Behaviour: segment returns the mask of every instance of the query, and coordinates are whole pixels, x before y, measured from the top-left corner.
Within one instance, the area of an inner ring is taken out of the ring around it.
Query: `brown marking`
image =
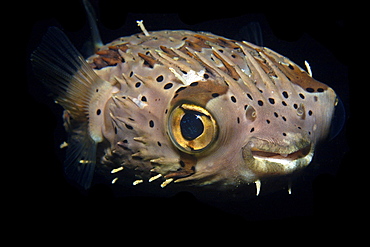
[[[215,94],[221,95],[225,94],[229,88],[224,84],[217,83],[213,80],[209,80],[204,82],[199,82],[197,86],[189,86],[182,88],[180,89],[182,90],[177,90],[177,92],[171,103],[172,106],[176,106],[179,102],[187,101],[205,107],[209,100],[213,99],[215,97],[211,96]]]
[[[174,57],[178,57],[178,55],[169,48],[165,46],[160,46],[161,50],[165,52],[168,56],[172,58]]]
[[[154,59],[151,57],[141,53],[138,53],[139,57],[141,57],[144,61],[144,65],[146,65],[150,67],[151,68],[155,67],[154,66],[154,63],[155,65],[158,61],[155,59]]]
[[[236,42],[236,41],[223,38],[222,37],[212,38],[208,36],[200,34],[194,34],[194,38],[195,37],[199,39],[204,41],[203,42],[208,42],[214,43],[222,47],[234,49],[238,49],[240,47],[234,43]]]
[[[107,65],[107,64],[101,57],[97,57],[93,59],[93,63],[91,64],[92,68],[96,69],[100,69],[106,67]]]
[[[111,50],[115,50],[116,51],[120,50],[124,52],[127,52],[125,51],[129,48],[128,47],[127,43],[123,44],[122,44],[114,46],[109,46],[110,51]]]
[[[119,63],[125,62],[124,58],[119,54],[119,50],[125,52],[128,48],[127,44],[120,44],[122,45],[110,46],[109,45],[108,50],[100,50],[95,53],[100,56],[94,58],[92,63],[91,66],[95,69],[100,69],[107,66],[113,66]]]
[[[296,64],[289,64],[289,66],[279,63],[272,57],[268,54],[264,54],[267,55],[273,62],[288,78],[291,82],[298,85],[302,88],[306,90],[308,88],[312,88],[316,93],[319,88],[325,91],[328,89],[328,86],[316,80],[308,75],[305,71],[301,71]]]
[[[224,58],[217,53],[218,52],[213,51],[213,53],[217,58],[221,60],[221,61],[224,65],[226,69],[226,71],[225,72],[229,74],[234,80],[238,80],[240,77],[238,73],[236,71],[231,64],[230,64],[224,59],[222,59]]]
[[[195,173],[195,167],[197,162],[197,158],[194,156],[189,154],[183,153],[181,153],[180,156],[180,165],[182,167],[178,169],[178,171],[170,173],[164,176],[165,179],[172,178],[181,178],[189,176]]]

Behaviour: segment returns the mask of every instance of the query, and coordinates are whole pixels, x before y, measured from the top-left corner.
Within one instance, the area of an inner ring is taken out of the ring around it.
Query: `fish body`
[[[115,177],[112,182],[125,181],[132,185],[150,184],[154,187],[199,186],[213,190],[229,190],[245,184],[256,183],[258,195],[261,180],[293,174],[308,166],[312,159],[317,142],[326,138],[337,101],[336,95],[332,88],[314,79],[305,71],[287,58],[267,48],[258,46],[248,42],[229,39],[209,33],[188,31],[166,31],[145,32],[117,39],[103,46],[91,57],[84,59],[60,30],[52,27],[32,57],[36,73],[41,77],[56,95],[56,101],[65,108],[64,118],[66,130],[69,134],[67,156],[65,164],[67,175],[85,188],[89,188],[95,171]]]

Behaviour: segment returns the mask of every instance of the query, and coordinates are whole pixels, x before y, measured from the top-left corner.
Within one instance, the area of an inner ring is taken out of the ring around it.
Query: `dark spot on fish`
[[[285,133],[281,133],[284,135],[282,136],[287,136],[287,134]]]
[[[238,116],[237,118],[237,122],[239,125],[240,121],[240,118]]]
[[[181,167],[185,167],[185,162],[181,160],[180,159],[180,163],[179,161]]]
[[[191,86],[194,87],[192,86],[197,86],[198,84],[198,82],[194,82],[189,85]]]
[[[125,124],[125,127],[130,130],[134,129],[133,128],[131,125]]]
[[[263,101],[262,100],[258,100],[258,104],[259,106],[263,106]]]
[[[285,101],[282,101],[282,105],[284,106],[288,106],[287,105]]]
[[[294,70],[294,67],[290,64],[288,65],[289,69]]]
[[[137,82],[135,85],[136,88],[139,88],[141,86],[141,82]]]
[[[114,133],[117,134],[118,133],[117,128],[118,127],[114,127]]]
[[[274,116],[277,118],[278,117],[278,113],[274,112]]]
[[[301,99],[305,99],[305,96],[301,93],[299,93],[299,95]]]
[[[147,98],[144,96],[142,96],[141,101],[146,102],[147,102]]]
[[[306,88],[306,91],[312,93],[315,91],[314,89],[309,87],[310,88]]]
[[[309,117],[310,116],[314,113],[310,110],[308,112]]]
[[[323,88],[319,88],[318,87],[317,92],[324,92],[324,89]]]
[[[149,127],[153,128],[154,126],[154,122],[155,121],[151,120],[149,122]]]
[[[250,130],[251,133],[254,132],[254,131],[255,130],[253,126]]]
[[[204,74],[203,77],[204,79],[208,79],[209,77],[209,75],[208,74]]]
[[[96,92],[99,92],[99,89],[97,87]]]
[[[167,83],[164,87],[165,90],[172,88],[173,84],[171,83]]]
[[[253,100],[252,96],[248,93],[247,94],[248,98],[251,100]]]
[[[161,147],[162,145],[158,140],[157,145]]]
[[[270,98],[268,99],[270,104],[275,104],[275,100],[272,98]]]
[[[97,109],[96,114],[99,115],[101,114],[101,109]]]
[[[157,77],[156,80],[158,82],[162,82],[164,79],[163,75],[161,75]]]
[[[178,93],[186,89],[186,87],[181,87],[174,93]]]
[[[217,93],[213,93],[212,96],[214,98],[218,97],[220,95]]]
[[[283,115],[282,117],[283,121],[286,121],[286,119]]]
[[[132,77],[134,73],[133,72],[132,70],[129,75],[129,77]]]
[[[314,101],[317,102],[318,101],[318,97],[316,96],[314,96]]]
[[[294,109],[297,109],[298,107],[298,105],[297,104],[293,104]]]
[[[137,156],[132,156],[132,159],[135,160],[143,160],[143,157]]]
[[[288,98],[289,96],[287,92],[285,91],[283,91],[282,94],[284,98]]]
[[[235,97],[233,96],[231,96],[231,101],[234,103],[238,102],[237,101]]]
[[[266,122],[268,124],[270,124],[270,120],[267,119]]]

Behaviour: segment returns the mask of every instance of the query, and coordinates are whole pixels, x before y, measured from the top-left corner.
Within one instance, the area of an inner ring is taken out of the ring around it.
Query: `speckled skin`
[[[93,56],[86,59],[100,77],[120,89],[102,106],[105,119],[103,129],[105,154],[102,158],[102,164],[116,168],[122,166],[126,168],[115,175],[120,179],[149,182],[150,177],[160,177],[161,181],[189,182],[200,185],[215,185],[219,188],[228,188],[255,181],[266,177],[284,175],[301,169],[310,163],[316,143],[325,136],[329,128],[336,97],[332,89],[312,78],[304,71],[288,59],[266,48],[259,47],[246,42],[239,42],[211,34],[186,31],[152,31],[149,36],[139,34],[118,39],[104,46]],[[187,154],[178,150],[171,141],[168,126],[168,117],[174,107],[186,101],[201,106],[208,110],[217,121],[219,132],[217,139],[210,149],[201,153]],[[129,178],[125,175],[128,169],[134,170],[135,176]]]
[[[236,188],[243,184],[256,183],[258,195],[261,180],[271,177],[286,176],[302,169],[310,163],[317,143],[328,133],[336,101],[336,94],[330,87],[317,81],[290,60],[270,50],[247,42],[239,42],[208,33],[200,33],[189,31],[160,31],[120,38],[102,47],[85,61],[60,31],[51,30],[40,47],[33,55],[33,63],[41,76],[51,81],[48,85],[58,96],[57,100],[65,109],[65,125],[69,135],[66,165],[66,172],[85,188],[89,187],[95,170],[111,179],[113,183],[122,183],[139,186],[148,185],[158,188],[194,185],[215,190],[224,190]],[[190,109],[200,115],[212,130],[212,136],[202,149],[197,149],[198,139],[186,140],[175,136],[177,125],[173,123],[176,113]]]

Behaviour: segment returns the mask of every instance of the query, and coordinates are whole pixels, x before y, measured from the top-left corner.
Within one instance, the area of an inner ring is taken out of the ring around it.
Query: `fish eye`
[[[218,129],[217,124],[215,120],[211,114],[207,110],[200,106],[192,104],[182,104],[173,109],[169,117],[168,125],[169,129],[169,135],[171,140],[174,144],[180,151],[192,154],[195,153],[199,153],[209,148],[213,143],[216,138],[218,133]]]

